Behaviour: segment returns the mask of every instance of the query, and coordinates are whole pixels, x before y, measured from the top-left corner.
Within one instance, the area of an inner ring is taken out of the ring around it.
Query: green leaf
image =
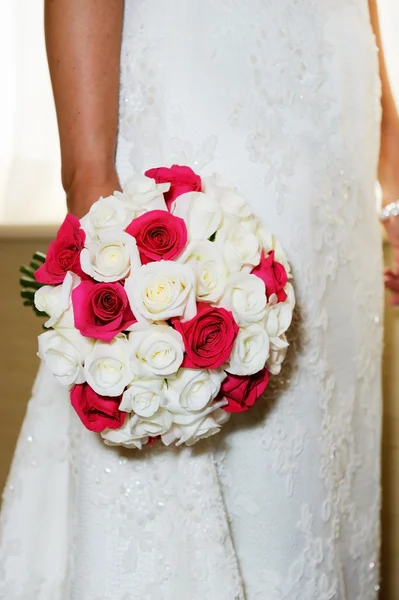
[[[33,259],[43,264],[45,262],[46,258],[46,254],[39,251],[38,251],[33,254]]]
[[[31,300],[33,301],[34,299],[35,291],[23,290],[20,292],[21,297],[25,299]]]
[[[29,266],[23,264],[20,268],[19,271],[22,276],[20,278],[20,285],[22,289],[20,293],[23,300],[24,298],[23,305],[25,306],[32,307],[35,315],[43,317],[47,315],[43,312],[39,311],[34,304],[34,297],[37,290],[41,288],[44,284],[37,282],[35,278],[35,271],[41,267],[45,263],[46,254],[37,250],[33,255]]]
[[[39,317],[47,317],[46,313],[38,310],[35,306],[33,302],[28,300],[25,300],[23,303],[24,306],[31,307],[35,315]],[[46,329],[47,331],[47,328],[43,328]]]
[[[34,281],[34,272],[31,268],[26,266],[27,265],[22,265],[20,268],[19,272],[22,274],[27,276],[33,279]]]
[[[209,238],[208,237],[209,241],[214,242],[216,237],[216,232],[214,232]]]
[[[37,309],[33,304],[32,307],[32,308],[35,315],[39,317],[48,317],[46,313]]]
[[[30,279],[22,277],[21,279],[20,277],[20,283],[21,287],[27,288],[31,288],[35,290],[41,289],[42,285],[42,284],[32,279]]]

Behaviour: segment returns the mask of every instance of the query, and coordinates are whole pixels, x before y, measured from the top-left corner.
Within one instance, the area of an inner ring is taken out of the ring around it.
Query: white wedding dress
[[[126,0],[123,43],[118,166],[122,180],[153,166],[187,163],[204,176],[217,172],[238,186],[255,211],[279,237],[293,265],[298,308],[290,360],[285,364],[279,384],[247,415],[233,417],[225,432],[192,450],[154,447],[143,452],[123,452],[105,447],[98,436],[85,430],[69,405],[67,392],[41,367],[28,408],[6,490],[1,518],[0,569],[0,599],[12,600],[370,600],[378,596],[380,477],[381,242],[375,211],[375,186],[380,114],[377,54],[365,0]]]

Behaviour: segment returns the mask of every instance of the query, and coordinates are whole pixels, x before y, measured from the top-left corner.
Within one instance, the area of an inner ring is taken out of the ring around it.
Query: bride
[[[382,300],[380,231],[375,210],[375,185],[378,159],[390,240],[399,248],[399,219],[390,216],[399,192],[399,121],[386,75],[374,0],[222,0],[46,0],[46,41],[60,134],[63,182],[70,212],[81,218],[100,195],[109,195],[134,173],[171,163],[188,164],[204,176],[217,172],[237,185],[252,204],[253,211],[270,226],[282,242],[293,265],[299,308],[291,365],[283,371],[279,389],[218,440],[194,449],[151,448],[149,452],[122,452],[105,447],[96,435],[84,429],[68,403],[68,395],[42,366],[34,387],[5,492],[1,521],[0,562],[0,598],[11,600],[376,600],[379,587],[379,547]],[[399,294],[399,250],[395,270],[386,272],[386,285]],[[382,83],[382,122],[376,42]]]

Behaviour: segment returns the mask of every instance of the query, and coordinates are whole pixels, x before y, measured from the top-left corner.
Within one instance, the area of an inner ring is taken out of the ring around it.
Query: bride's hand
[[[391,292],[390,303],[392,305],[399,305],[399,216],[393,217],[384,223],[388,238],[391,244],[393,252],[393,264],[391,268],[386,268],[384,271],[384,283],[386,288]]]
[[[120,182],[115,170],[105,176],[101,175],[86,175],[75,178],[72,184],[66,187],[66,192],[68,212],[74,215],[80,219],[87,213],[94,202],[101,196],[105,197],[110,195],[117,190],[121,190]]]
[[[383,206],[399,199],[399,125],[392,128],[383,135],[382,140],[379,168],[379,179],[382,190],[383,198],[382,202]],[[399,216],[389,218],[384,224],[388,239],[392,247],[393,253],[393,264],[391,268],[386,268],[384,272],[384,281],[385,287],[391,292],[390,305],[399,305]]]

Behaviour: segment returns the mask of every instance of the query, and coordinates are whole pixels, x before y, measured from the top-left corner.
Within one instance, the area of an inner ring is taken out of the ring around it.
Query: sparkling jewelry
[[[379,217],[381,222],[383,222],[389,219],[389,218],[399,216],[399,199],[388,204],[381,209]]]

